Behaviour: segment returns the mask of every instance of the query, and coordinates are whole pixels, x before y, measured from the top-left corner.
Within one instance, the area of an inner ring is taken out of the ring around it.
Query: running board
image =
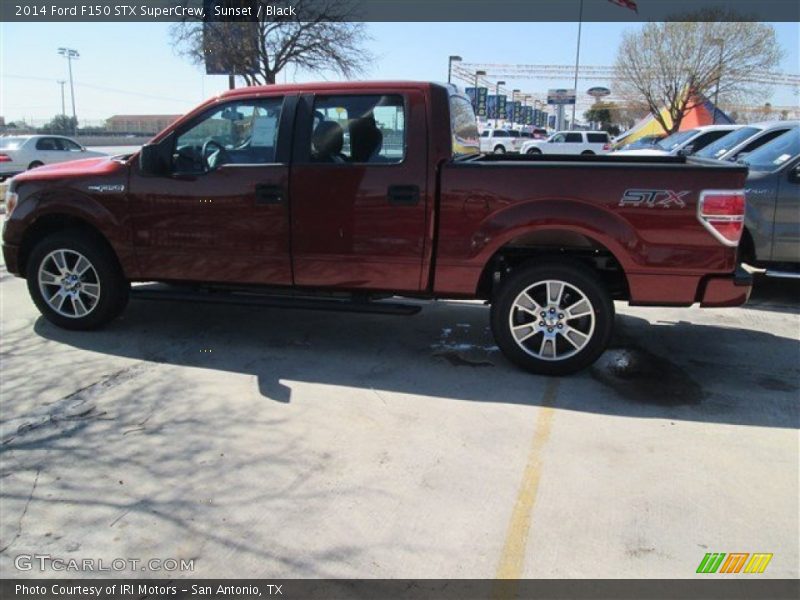
[[[741,266],[746,270],[753,275],[758,275],[772,278],[793,279],[800,279],[800,271],[783,271],[776,269],[762,268],[743,263]]]
[[[418,305],[393,302],[362,300],[284,296],[276,296],[230,292],[217,292],[138,289],[134,286],[131,290],[131,299],[185,302],[195,302],[221,304],[272,307],[281,308],[382,314],[402,316],[411,316],[419,313],[422,307]]]
[[[766,276],[772,278],[796,279],[800,279],[800,272],[783,271],[767,269],[765,273]]]

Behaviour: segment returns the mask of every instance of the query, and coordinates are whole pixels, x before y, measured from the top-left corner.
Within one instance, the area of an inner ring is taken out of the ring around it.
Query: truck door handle
[[[401,206],[409,206],[418,204],[420,199],[419,187],[415,185],[393,185],[388,188],[387,197],[390,204]]]
[[[255,202],[257,205],[280,204],[283,200],[283,190],[281,186],[264,184],[257,184],[255,187]]]

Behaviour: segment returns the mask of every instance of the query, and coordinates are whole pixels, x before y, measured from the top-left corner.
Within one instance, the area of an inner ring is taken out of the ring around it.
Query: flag
[[[638,14],[638,7],[635,1],[631,0],[609,0],[609,2],[628,9],[632,10]]]

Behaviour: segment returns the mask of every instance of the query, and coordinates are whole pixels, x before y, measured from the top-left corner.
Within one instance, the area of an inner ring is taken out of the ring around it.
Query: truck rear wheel
[[[128,300],[130,285],[124,278],[115,259],[101,243],[78,231],[62,231],[46,237],[35,246],[27,263],[26,275],[29,292],[38,309],[49,321],[62,328],[78,330],[87,330],[101,327],[115,318],[124,310]]]
[[[564,375],[576,372],[591,364],[603,353],[611,338],[614,318],[614,306],[609,293],[591,270],[578,262],[553,261],[548,263],[524,268],[513,274],[500,288],[491,308],[491,327],[498,345],[508,359],[522,368],[534,373],[548,375]]]

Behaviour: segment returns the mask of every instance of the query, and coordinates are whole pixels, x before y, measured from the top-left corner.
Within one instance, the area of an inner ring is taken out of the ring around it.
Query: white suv
[[[526,142],[521,148],[520,153],[533,155],[538,154],[586,155],[605,154],[611,151],[611,142],[607,132],[597,131],[563,131],[555,133],[546,140],[535,140]]]
[[[501,154],[509,152],[519,152],[521,147],[526,139],[521,136],[520,132],[516,130],[494,129],[487,129],[482,132],[480,139],[480,148],[481,152]]]

